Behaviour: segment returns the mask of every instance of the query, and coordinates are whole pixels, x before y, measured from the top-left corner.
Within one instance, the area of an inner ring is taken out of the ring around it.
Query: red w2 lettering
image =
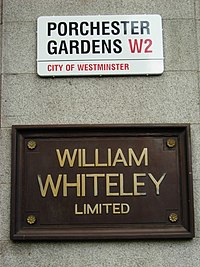
[[[150,39],[138,39],[140,40],[136,39],[128,39],[130,49],[131,53],[151,53],[153,52],[151,48],[152,44],[152,40]]]

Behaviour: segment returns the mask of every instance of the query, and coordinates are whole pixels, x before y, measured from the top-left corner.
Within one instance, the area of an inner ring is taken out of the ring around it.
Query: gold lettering
[[[68,148],[65,148],[63,154],[61,153],[60,149],[56,149],[57,159],[58,157],[59,166],[62,168],[65,164],[67,160],[69,167],[74,167],[74,165],[77,158],[78,160],[78,167],[107,167],[115,166],[119,163],[122,163],[125,167],[134,165],[133,164],[133,163],[137,165],[135,166],[139,166],[144,162],[144,166],[148,166],[148,148],[143,148],[143,149],[139,157],[137,157],[133,149],[132,148],[128,148],[128,152],[126,151],[128,153],[127,158],[127,160],[121,148],[118,148],[115,154],[114,160],[112,162],[112,149],[110,148],[107,149],[107,162],[100,162],[99,156],[100,152],[99,148],[95,148],[94,153],[94,159],[93,163],[88,163],[87,160],[87,150],[84,148],[78,148],[73,149],[73,151],[71,154]]]
[[[66,159],[67,156],[68,162],[70,167],[73,167],[74,166],[74,162],[76,157],[77,151],[77,149],[75,149],[73,150],[73,154],[71,158],[71,156],[68,149],[66,149],[65,148],[64,153],[62,157],[59,149],[56,149],[56,151],[60,167],[63,167],[65,163]]]
[[[110,213],[109,212],[109,207],[112,206],[112,203],[103,203],[102,206],[106,208],[106,214]]]
[[[62,177],[62,174],[59,174],[57,180],[56,186],[55,186],[53,181],[52,178],[51,174],[48,174],[45,182],[45,184],[43,187],[41,176],[39,175],[37,175],[39,185],[40,189],[40,190],[42,197],[45,197],[46,196],[49,185],[50,185],[51,190],[54,197],[57,197],[60,186],[61,181]]]
[[[116,163],[123,163],[124,166],[128,166],[128,165],[125,158],[123,153],[121,149],[119,147],[118,149],[115,156],[112,166],[116,166]]]
[[[99,163],[99,149],[95,149],[95,166],[99,167],[103,167],[108,166],[107,163]]]
[[[80,174],[77,174],[77,182],[73,183],[69,183],[67,180],[67,174],[64,174],[63,177],[63,196],[67,196],[68,194],[68,187],[76,187],[77,191],[77,196],[81,196],[80,191],[81,193],[80,184]]]
[[[120,203],[113,203],[113,214],[120,214],[121,213],[120,210]]]
[[[82,211],[78,211],[78,206],[79,205],[75,204],[75,214],[78,215],[83,215],[83,212]]]
[[[85,215],[86,213],[86,204],[83,204],[84,211],[83,212]]]
[[[83,174],[81,175],[82,179],[81,180],[82,184],[81,182],[82,188],[82,196],[85,197],[85,176],[87,175]]]
[[[124,192],[124,179],[123,174],[119,174],[120,176],[120,196],[131,196],[134,194],[132,192],[128,193]]]
[[[143,150],[140,156],[139,161],[138,159],[135,154],[135,153],[132,148],[130,148],[128,149],[129,161],[129,166],[132,166],[133,164],[133,159],[135,163],[138,166],[140,166],[142,162],[143,158],[144,158],[145,167],[146,166],[148,166],[148,148],[143,148]]]
[[[92,205],[88,203],[85,203],[81,205],[81,209],[80,206],[79,208],[77,203],[76,202],[74,207],[75,215],[85,215],[92,214],[90,215],[103,214],[101,213],[108,214],[110,213],[115,214],[127,214],[130,212],[130,208],[129,204],[125,203],[99,203]]]
[[[88,205],[87,203],[87,214],[91,214],[90,213],[92,214],[97,213],[95,214],[99,214],[98,211],[98,205],[102,205],[100,204],[96,204],[92,210],[92,208],[89,203]]]
[[[108,148],[108,166],[111,167],[112,166],[111,159],[111,155],[112,151],[111,148]]]
[[[143,182],[138,182],[138,177],[144,177],[147,175],[144,173],[135,173],[133,174],[134,184],[134,196],[146,195],[146,193],[142,192],[138,192],[138,188],[139,186],[143,186],[146,184]]]
[[[80,149],[78,149],[78,167],[82,167],[82,150]]]
[[[98,178],[106,177],[105,176],[105,174],[89,174],[85,175],[88,177],[92,177],[94,182],[94,196],[98,196]]]
[[[119,175],[117,173],[113,173],[111,174],[106,174],[106,196],[119,196],[119,193],[115,192],[117,193],[114,193],[110,192],[110,187],[116,186],[119,185],[115,182],[112,182],[111,184],[110,179],[111,177],[115,177]]]
[[[85,167],[94,167],[95,166],[94,163],[86,163],[86,150],[84,149],[82,149],[82,166]]]
[[[102,214],[102,204],[99,204],[99,214]]]
[[[166,173],[164,173],[158,181],[157,181],[151,173],[148,173],[148,174],[150,178],[154,184],[156,188],[156,195],[159,195],[159,188],[161,183],[165,177],[166,175]]]
[[[121,212],[122,214],[126,214],[129,213],[130,209],[130,206],[126,203],[121,203]],[[125,208],[126,206],[126,210]]]

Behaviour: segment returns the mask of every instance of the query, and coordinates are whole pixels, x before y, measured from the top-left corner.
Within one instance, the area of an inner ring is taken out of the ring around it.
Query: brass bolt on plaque
[[[31,141],[28,141],[27,147],[31,150],[35,149],[37,145],[37,143],[33,140],[29,140]]]
[[[28,224],[32,225],[33,224],[36,222],[36,217],[33,215],[29,215],[26,220]]]
[[[171,138],[170,137],[167,141],[167,145],[170,149],[171,148],[175,147],[176,143],[175,139]]]
[[[176,213],[172,213],[169,215],[169,219],[172,223],[177,221],[178,219],[178,215]]]

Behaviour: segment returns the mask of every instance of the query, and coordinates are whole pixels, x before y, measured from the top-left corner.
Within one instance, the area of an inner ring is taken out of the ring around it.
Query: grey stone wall
[[[200,266],[200,121],[200,11],[200,0],[140,0],[103,0],[99,1],[91,0],[1,0],[3,7],[0,13],[0,36],[2,32],[1,107],[0,156],[0,266],[68,266],[72,267],[117,266],[123,267],[134,266],[188,266]],[[103,241],[93,242],[70,242],[12,243],[9,238],[11,163],[11,125],[16,124],[61,124],[83,123],[190,123],[192,136],[192,151],[194,186],[195,217],[196,237],[190,241],[179,240],[108,242]],[[43,15],[75,15],[118,14],[160,14],[163,19],[165,67],[165,71],[161,76],[141,77],[110,77],[54,78],[43,79],[36,75],[36,17]]]

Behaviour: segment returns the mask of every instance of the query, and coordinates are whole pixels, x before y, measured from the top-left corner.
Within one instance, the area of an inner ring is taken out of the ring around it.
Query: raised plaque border
[[[12,170],[11,193],[11,221],[10,236],[11,240],[83,240],[106,239],[158,239],[181,238],[187,239],[194,237],[194,222],[193,199],[193,193],[191,161],[190,124],[171,124],[167,125],[155,124],[149,124],[145,125],[141,125],[36,125],[32,126],[22,125],[12,127]],[[21,179],[25,167],[23,164],[23,157],[25,142],[25,138],[39,138],[88,137],[102,137],[106,135],[110,137],[151,136],[169,138],[172,136],[177,138],[179,147],[180,172],[181,172],[180,182],[181,190],[180,196],[181,196],[182,215],[183,219],[181,224],[168,227],[167,224],[149,224],[146,226],[138,224],[133,227],[131,225],[120,227],[114,225],[110,227],[92,227],[89,225],[86,227],[67,227],[64,229],[55,228],[53,231],[48,229],[34,229],[34,227],[28,228],[20,228],[20,222],[19,215],[22,208],[19,204],[22,190]]]

